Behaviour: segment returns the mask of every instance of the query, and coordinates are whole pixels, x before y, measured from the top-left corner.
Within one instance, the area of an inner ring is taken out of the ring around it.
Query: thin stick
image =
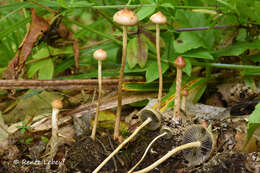
[[[100,104],[102,93],[102,61],[100,60],[98,60],[98,83],[99,89],[98,96],[97,107],[96,114],[94,122],[94,124],[91,136],[92,139],[95,140],[97,125],[98,121],[98,117],[100,108]]]
[[[136,164],[136,165],[131,168],[128,172],[128,173],[132,173],[137,166],[142,162],[149,150],[153,143],[160,138],[166,135],[168,133],[166,132],[165,132],[161,134],[152,140],[146,149],[142,157]]]
[[[135,131],[126,139],[108,156],[93,172],[94,173],[96,173],[101,170],[101,169],[113,156],[119,152],[122,147],[123,149],[123,145],[124,146],[137,135],[139,131],[152,121],[152,119],[151,118],[147,118],[139,127],[137,127]]]
[[[118,84],[118,102],[117,113],[115,125],[114,134],[114,140],[115,140],[119,137],[120,121],[121,112],[122,106],[122,83],[124,75],[124,71],[126,58],[127,42],[127,26],[123,26],[123,42],[122,55],[122,59],[120,73]]]
[[[201,146],[201,142],[199,141],[195,141],[197,142],[193,142],[179,146],[180,147],[177,147],[170,151],[160,159],[155,162],[151,165],[141,170],[134,172],[135,173],[144,173],[148,172],[152,170],[163,162],[165,161],[174,154],[185,149],[192,148],[199,148]]]
[[[158,24],[156,24],[156,44],[157,60],[158,67],[159,79],[159,84],[158,99],[158,108],[160,111],[161,105],[162,92],[163,86],[163,80],[162,71],[160,57],[160,25]]]

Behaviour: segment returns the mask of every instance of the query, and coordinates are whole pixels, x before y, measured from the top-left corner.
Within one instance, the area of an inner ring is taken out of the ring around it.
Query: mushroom
[[[97,124],[98,122],[99,109],[101,100],[102,90],[102,61],[106,59],[107,57],[107,53],[103,49],[99,49],[95,51],[93,55],[94,59],[98,60],[98,87],[99,85],[98,99],[96,113],[93,127],[91,137],[94,141],[95,140]]]
[[[183,139],[183,145],[180,146],[173,149],[166,154],[160,159],[155,162],[151,165],[139,171],[134,172],[137,173],[143,173],[151,171],[153,169],[169,158],[174,154],[178,152],[183,150],[184,158],[189,161],[191,165],[197,165],[201,163],[207,159],[210,155],[212,152],[214,148],[214,140],[213,135],[208,129],[203,126],[199,125],[192,125],[185,131]]]
[[[158,110],[160,110],[161,106],[162,93],[163,87],[163,80],[161,64],[160,55],[160,24],[165,24],[167,22],[167,18],[163,15],[163,13],[159,11],[160,12],[158,12],[154,14],[150,17],[150,21],[155,24],[156,24],[156,43],[157,61],[158,67],[159,79],[159,83],[158,100]]]
[[[119,152],[121,148],[122,148],[131,140],[136,136],[141,129],[145,127],[150,130],[155,130],[160,127],[161,121],[161,114],[157,111],[153,109],[144,109],[139,113],[139,117],[142,122],[143,122],[140,126],[136,128],[134,132],[119,145],[104,161],[93,171],[93,173],[97,173],[113,156]]]
[[[187,99],[187,97],[189,94],[189,93],[187,89],[183,89],[185,90],[182,90],[182,94],[183,98],[182,96],[182,103],[181,108],[184,112],[185,111]]]
[[[174,65],[177,69],[176,84],[176,89],[174,108],[174,112],[173,119],[177,122],[179,122],[180,118],[179,114],[180,110],[180,94],[181,90],[182,74],[182,70],[186,65],[186,63],[182,56],[178,56],[176,60],[174,61]]]
[[[120,120],[122,105],[122,85],[124,74],[125,63],[126,59],[127,43],[127,26],[132,26],[137,24],[138,23],[138,19],[135,13],[132,11],[126,8],[115,13],[113,17],[113,21],[117,23],[123,27],[123,41],[122,56],[122,60],[121,64],[119,80],[118,85],[118,101],[117,114],[115,123],[114,136],[114,140],[118,139],[119,136]]]
[[[63,106],[62,101],[58,99],[55,100],[51,103],[52,107],[52,137],[54,138],[58,138],[58,128],[57,121],[58,117],[57,119],[58,114],[62,108]]]
[[[131,168],[128,172],[128,173],[132,173],[137,166],[141,163],[147,154],[153,143],[159,139],[159,138],[164,137],[165,139],[169,139],[172,138],[173,134],[173,130],[167,126],[162,126],[162,128],[160,130],[160,135],[159,135],[152,140],[146,149],[142,157],[137,163],[136,165]]]

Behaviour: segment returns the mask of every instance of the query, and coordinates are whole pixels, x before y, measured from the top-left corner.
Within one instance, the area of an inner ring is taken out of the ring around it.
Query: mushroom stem
[[[122,85],[124,74],[125,63],[126,59],[127,43],[127,26],[123,26],[123,41],[122,56],[122,60],[121,64],[119,80],[118,85],[118,103],[116,117],[114,133],[114,140],[118,139],[119,135],[120,125],[120,121],[122,105]]]
[[[160,110],[161,106],[162,91],[163,89],[163,81],[162,70],[161,66],[160,53],[160,25],[158,24],[156,24],[156,44],[157,60],[158,67],[159,79],[159,84],[158,99],[158,110]]]
[[[93,171],[93,173],[97,173],[113,156],[119,152],[121,148],[122,148],[131,140],[138,134],[138,132],[148,124],[151,122],[152,122],[152,118],[148,117],[150,118],[148,118],[138,127],[136,129],[133,133],[118,146],[104,161]]]
[[[182,74],[182,70],[181,68],[177,68],[176,84],[175,100],[174,107],[174,115],[173,117],[175,121],[178,121],[179,120],[180,104],[180,94],[181,90]]]
[[[187,96],[183,96],[182,99],[182,103],[181,108],[184,112],[185,111],[186,105]]]
[[[137,166],[141,163],[147,154],[153,143],[159,139],[160,138],[168,134],[166,133],[168,132],[165,132],[159,135],[151,141],[147,148],[146,149],[142,157],[136,164],[136,165],[133,166],[128,172],[128,173],[132,173]]]
[[[134,172],[135,173],[144,173],[148,172],[152,170],[163,162],[165,161],[174,154],[185,149],[192,148],[197,148],[201,147],[201,142],[199,141],[195,141],[197,142],[193,142],[185,144],[175,148],[170,151],[160,159],[155,162],[151,165],[141,170]]]
[[[98,60],[98,84],[99,88],[98,97],[97,106],[95,118],[93,127],[91,137],[94,141],[96,136],[96,131],[98,122],[98,118],[100,106],[101,97],[102,93],[102,61],[100,60]]]
[[[53,108],[52,111],[52,138],[57,139],[58,137],[58,129],[57,120],[57,116],[60,110],[56,108]]]

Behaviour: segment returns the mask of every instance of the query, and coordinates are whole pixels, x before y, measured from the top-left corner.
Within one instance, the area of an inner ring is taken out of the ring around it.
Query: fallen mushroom
[[[103,162],[93,171],[93,173],[97,173],[113,156],[119,152],[121,148],[122,148],[131,140],[136,136],[141,129],[145,127],[150,130],[155,130],[160,127],[161,121],[161,114],[157,111],[153,109],[144,109],[139,113],[139,117],[140,119],[143,123],[138,127],[137,127],[135,131],[118,146]]]
[[[182,92],[182,103],[181,108],[184,112],[185,111],[187,99],[187,97],[189,94],[188,90],[186,89],[185,88]]]
[[[147,154],[153,143],[159,139],[159,138],[164,137],[165,139],[169,139],[172,138],[173,134],[173,133],[172,129],[167,126],[163,126],[160,130],[160,135],[159,135],[152,140],[146,149],[142,157],[128,172],[128,173],[132,173],[137,166],[141,163]]]
[[[125,63],[126,59],[127,43],[127,26],[132,26],[137,24],[138,20],[138,19],[135,13],[126,8],[115,13],[113,17],[113,21],[123,26],[123,41],[122,56],[122,60],[121,64],[119,80],[118,85],[118,105],[117,109],[115,125],[114,134],[114,140],[118,139],[119,135],[120,121],[122,105],[122,85],[124,74]]]
[[[159,83],[158,100],[158,110],[160,110],[161,106],[162,93],[163,87],[163,80],[161,64],[160,55],[160,24],[165,24],[167,22],[167,18],[163,15],[163,13],[159,11],[160,12],[158,12],[154,14],[150,17],[150,21],[155,24],[156,24],[156,43],[157,61],[158,67],[159,79]]]
[[[102,91],[102,61],[106,59],[107,58],[107,54],[103,49],[99,49],[94,52],[93,56],[97,61],[98,59],[98,87],[99,85],[98,97],[96,113],[93,127],[91,137],[94,141],[95,140],[96,132],[97,127],[98,119],[99,112],[101,99]]]
[[[182,56],[179,56],[174,62],[175,67],[177,68],[176,83],[175,101],[174,106],[174,110],[173,119],[176,121],[174,122],[179,122],[180,120],[179,111],[180,113],[180,97],[182,78],[182,70],[186,65],[186,63]]]
[[[197,165],[201,163],[207,159],[210,155],[212,152],[214,148],[214,140],[213,135],[208,129],[203,126],[199,125],[192,125],[185,131],[183,139],[183,145],[180,146],[175,148],[170,151],[160,159],[155,162],[151,165],[141,170],[134,172],[137,173],[144,173],[148,172],[152,170],[172,156],[174,154],[178,152],[183,150],[184,158],[189,161],[191,165]]]

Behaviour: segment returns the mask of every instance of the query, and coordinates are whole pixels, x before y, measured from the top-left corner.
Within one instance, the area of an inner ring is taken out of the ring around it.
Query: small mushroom
[[[201,144],[201,146],[197,148],[191,148],[183,150],[183,155],[186,160],[190,162],[188,163],[193,166],[201,164],[204,161],[210,156],[214,148],[214,138],[212,132],[209,131],[205,126],[199,125],[192,125],[186,130],[183,136],[183,140],[182,144],[185,144],[194,142],[199,141]]]
[[[58,119],[58,115],[63,106],[62,101],[58,99],[55,100],[51,103],[52,107],[52,137],[54,138],[58,138],[58,125],[57,123]]]
[[[169,139],[172,138],[173,134],[173,130],[167,126],[162,126],[162,128],[160,130],[160,135],[159,135],[152,140],[146,149],[142,157],[137,163],[136,165],[131,168],[128,172],[128,173],[132,173],[137,166],[141,163],[147,154],[151,147],[153,143],[159,139],[159,138],[164,137],[165,139]]]
[[[182,99],[182,103],[181,108],[184,112],[185,111],[187,99],[187,97],[189,94],[188,90],[186,89],[185,88],[182,92],[182,97],[183,95]]]
[[[97,173],[113,156],[119,152],[121,148],[122,148],[137,135],[139,131],[145,127],[148,127],[149,130],[156,130],[159,126],[160,128],[161,120],[161,114],[155,110],[151,109],[144,110],[146,111],[141,111],[139,115],[140,116],[140,120],[143,122],[140,126],[136,128],[134,132],[119,145],[104,161],[93,171],[93,173]]]
[[[106,59],[107,57],[107,53],[103,49],[99,49],[94,52],[93,56],[97,61],[98,59],[98,87],[99,85],[98,99],[96,113],[93,127],[91,137],[94,141],[95,140],[97,125],[98,121],[99,109],[101,100],[102,92],[102,61]]]
[[[207,159],[210,155],[214,148],[214,139],[212,133],[206,128],[200,125],[193,125],[187,129],[184,134],[183,143],[184,144],[171,150],[160,159],[155,162],[149,166],[141,170],[134,172],[137,173],[144,173],[148,172],[152,170],[172,156],[174,154],[183,150],[183,152],[185,159],[189,161],[191,165],[196,165],[201,163]]]
[[[163,78],[161,65],[160,54],[160,26],[161,24],[165,24],[167,22],[167,18],[163,15],[163,13],[159,11],[160,12],[158,12],[154,14],[150,17],[150,21],[155,24],[156,24],[156,43],[157,61],[158,67],[159,79],[159,83],[158,100],[158,110],[160,110],[161,106],[162,93],[163,87]]]
[[[115,123],[114,136],[114,140],[118,139],[119,135],[120,121],[122,105],[122,84],[124,75],[124,71],[126,59],[127,43],[127,26],[132,26],[137,24],[138,23],[138,19],[135,13],[132,11],[126,8],[115,13],[113,17],[113,21],[123,26],[123,41],[122,56],[122,60],[121,64],[119,80],[118,85],[118,99],[117,114]]]
[[[177,69],[176,84],[175,100],[174,107],[174,112],[173,119],[177,122],[179,122],[180,118],[180,114],[179,116],[180,110],[180,97],[182,78],[182,70],[186,65],[186,63],[182,56],[178,56],[176,60],[174,61],[174,65]]]

